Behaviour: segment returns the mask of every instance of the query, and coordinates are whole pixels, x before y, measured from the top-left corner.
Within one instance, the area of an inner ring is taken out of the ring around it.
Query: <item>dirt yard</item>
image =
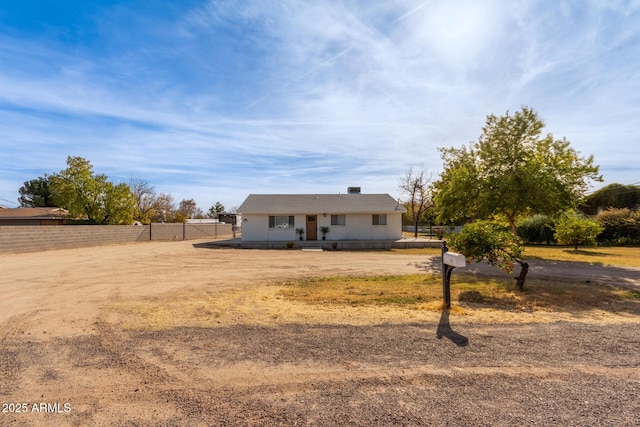
[[[340,425],[387,426],[393,425],[472,426],[518,425],[633,426],[640,424],[640,315],[603,309],[588,312],[452,311],[450,315],[432,311],[350,307],[305,307],[282,300],[277,291],[279,281],[300,277],[355,275],[415,274],[438,270],[438,258],[385,252],[320,252],[213,249],[200,242],[156,242],[1,256],[0,265],[0,426],[87,426]],[[640,286],[640,270],[582,266],[566,274],[573,280],[617,281],[631,288]],[[554,270],[538,263],[529,270],[532,277]]]

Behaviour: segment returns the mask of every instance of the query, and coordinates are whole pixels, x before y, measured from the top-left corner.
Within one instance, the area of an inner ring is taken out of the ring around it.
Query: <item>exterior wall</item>
[[[346,240],[346,226],[331,226],[331,215],[327,213],[325,217],[323,214],[319,214],[317,223],[318,229],[317,234],[318,240],[322,240],[322,234],[319,228],[324,226],[329,227],[329,231],[326,235],[326,240]]]
[[[0,226],[0,253],[30,252],[57,249],[95,246],[122,243],[139,242],[153,240],[187,240],[203,238],[233,238],[232,225],[228,224],[184,224],[179,223],[165,224],[153,224],[145,226],[121,226],[75,225],[51,227],[25,226]]]
[[[387,225],[372,225],[372,214],[368,214],[346,215],[346,240],[396,240],[402,238],[401,213],[393,214],[387,213]],[[337,228],[337,226],[333,226],[332,229]]]
[[[242,240],[253,241],[268,241],[268,216],[262,215],[243,215],[242,220]]]
[[[387,213],[387,225],[372,225],[372,214],[345,214],[345,226],[331,226],[331,214],[324,214],[309,213],[309,215],[317,215],[318,240],[322,240],[322,234],[318,228],[325,226],[329,227],[330,231],[326,236],[326,240],[396,240],[402,238],[402,232],[401,213]],[[286,229],[279,229],[269,228],[269,215],[248,214],[243,216],[242,229],[242,241],[295,241],[300,239],[295,233],[295,228],[305,228],[305,240],[307,235],[306,228],[306,215],[295,215],[294,219],[295,227]]]
[[[402,239],[402,213],[394,213],[392,214],[387,214],[387,233],[388,239]]]

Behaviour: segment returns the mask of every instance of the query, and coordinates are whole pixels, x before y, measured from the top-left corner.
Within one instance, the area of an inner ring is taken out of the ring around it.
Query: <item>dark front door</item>
[[[306,232],[307,240],[317,240],[317,215],[307,215],[306,226]]]

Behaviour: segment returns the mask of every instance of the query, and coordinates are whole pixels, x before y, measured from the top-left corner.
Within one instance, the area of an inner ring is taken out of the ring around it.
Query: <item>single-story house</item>
[[[0,226],[7,225],[61,225],[67,217],[68,213],[66,210],[53,207],[42,207],[38,208],[8,208],[0,209]]]
[[[321,240],[324,234],[326,240],[399,240],[402,236],[402,215],[406,210],[399,202],[387,194],[361,194],[358,187],[350,187],[347,194],[250,194],[237,210],[242,216],[241,228],[243,241],[292,241],[300,239],[296,230],[303,229],[303,240]]]

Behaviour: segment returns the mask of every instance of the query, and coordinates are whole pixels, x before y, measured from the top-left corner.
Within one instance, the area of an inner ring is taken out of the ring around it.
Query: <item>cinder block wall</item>
[[[75,226],[0,226],[0,252],[26,252],[44,250],[93,246],[109,244],[142,241],[149,240],[147,227],[143,226],[90,226],[79,225]]]
[[[0,253],[9,253],[28,252],[58,249],[95,246],[120,243],[139,242],[153,240],[189,240],[209,237],[215,239],[232,238],[232,226],[228,224],[155,224],[140,226],[98,226],[80,225],[58,226],[0,226]]]
[[[150,227],[150,240],[183,240],[183,223],[153,223],[146,227]]]
[[[233,238],[233,229],[231,224],[185,224],[185,240],[193,239],[197,239],[209,237],[216,238]]]
[[[210,224],[152,223],[150,226],[150,240],[188,240],[211,237],[215,239],[220,238],[233,238],[233,229],[231,224]]]

